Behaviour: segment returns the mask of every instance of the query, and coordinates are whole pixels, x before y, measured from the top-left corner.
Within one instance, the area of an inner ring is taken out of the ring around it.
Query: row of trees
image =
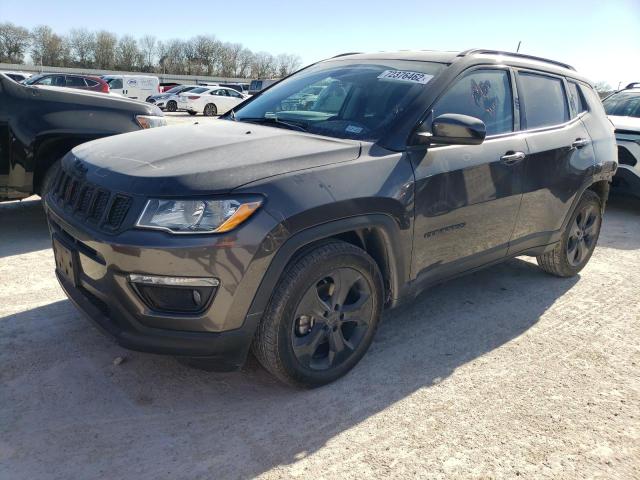
[[[108,31],[90,31],[86,29],[73,29],[66,35],[58,35],[49,26],[41,25],[30,30],[8,22],[0,23],[0,62],[22,64],[28,55],[33,64],[56,67],[74,67],[162,73],[247,78],[265,78],[286,76],[301,66],[301,57],[291,54],[282,54],[275,56],[266,52],[253,52],[239,43],[222,42],[213,35],[199,35],[190,39],[161,41],[150,34],[137,39],[129,35],[119,37]]]

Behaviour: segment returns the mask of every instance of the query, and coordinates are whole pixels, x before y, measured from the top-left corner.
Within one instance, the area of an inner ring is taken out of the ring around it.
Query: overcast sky
[[[107,29],[119,35],[130,34],[137,36],[152,34],[161,39],[180,38],[185,39],[198,34],[213,34],[223,41],[239,42],[255,51],[298,53],[305,64],[343,52],[412,49],[461,50],[476,47],[515,51],[518,41],[522,41],[521,52],[557,59],[571,64],[594,81],[604,80],[614,86],[640,80],[640,0],[539,0],[517,1],[479,0],[410,0],[322,1],[286,0],[196,1],[192,2],[111,0],[107,2],[32,0],[26,1],[0,0],[0,22],[8,21],[31,28],[40,24],[48,24],[59,33],[67,33],[71,28]]]

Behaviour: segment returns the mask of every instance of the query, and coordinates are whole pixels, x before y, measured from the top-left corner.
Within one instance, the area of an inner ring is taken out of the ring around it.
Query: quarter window
[[[519,73],[519,80],[518,89],[521,102],[524,108],[524,115],[526,128],[531,129],[561,124],[567,121],[569,117],[568,107],[564,92],[564,88],[561,80],[557,78],[542,75],[527,73]]]
[[[568,82],[569,97],[569,101],[573,112],[575,116],[576,116],[583,112],[587,111],[586,105],[579,88],[577,84],[573,82]]]
[[[433,110],[433,118],[446,113],[462,114],[478,118],[486,124],[487,135],[496,135],[513,131],[513,106],[511,86],[508,72],[504,70],[476,70],[465,75],[454,84],[438,101]]]

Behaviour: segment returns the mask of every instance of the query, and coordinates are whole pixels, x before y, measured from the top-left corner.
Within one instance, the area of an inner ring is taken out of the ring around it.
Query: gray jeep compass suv
[[[535,256],[543,270],[560,277],[576,275],[587,263],[596,245],[610,181],[617,168],[614,131],[591,84],[567,65],[535,57],[487,50],[473,50],[460,53],[412,52],[343,55],[310,66],[273,85],[211,124],[168,127],[97,140],[78,146],[67,155],[46,203],[59,281],[71,300],[126,348],[208,360],[224,370],[240,367],[251,349],[263,366],[283,381],[302,386],[320,386],[345,374],[361,359],[372,342],[382,311],[416,295],[431,284],[522,254]]]

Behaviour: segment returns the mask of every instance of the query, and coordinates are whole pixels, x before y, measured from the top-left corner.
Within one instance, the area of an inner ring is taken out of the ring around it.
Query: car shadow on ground
[[[19,202],[0,203],[0,258],[27,253],[52,247],[51,246],[45,215],[39,197],[35,197]]]
[[[125,351],[89,325],[68,301],[60,301],[0,319],[0,379],[5,386],[0,401],[4,405],[21,405],[14,419],[3,418],[5,438],[16,452],[9,464],[18,465],[36,461],[42,465],[55,465],[53,472],[72,476],[76,465],[90,465],[98,472],[108,471],[111,478],[129,476],[135,471],[148,474],[155,471],[181,479],[185,469],[220,478],[250,478],[280,465],[288,465],[317,451],[333,438],[420,390],[444,381],[458,369],[524,334],[542,317],[547,309],[575,285],[579,278],[559,279],[546,275],[533,264],[519,258],[433,288],[406,306],[387,312],[371,349],[359,365],[340,381],[312,391],[295,390],[277,383],[251,358],[241,373],[215,374],[189,368],[171,358]],[[127,360],[116,367],[111,361],[119,355]],[[23,388],[29,382],[36,384],[36,392]],[[158,459],[167,458],[167,465],[158,466]],[[19,347],[27,342],[28,352]],[[21,445],[27,450],[20,456]]]

